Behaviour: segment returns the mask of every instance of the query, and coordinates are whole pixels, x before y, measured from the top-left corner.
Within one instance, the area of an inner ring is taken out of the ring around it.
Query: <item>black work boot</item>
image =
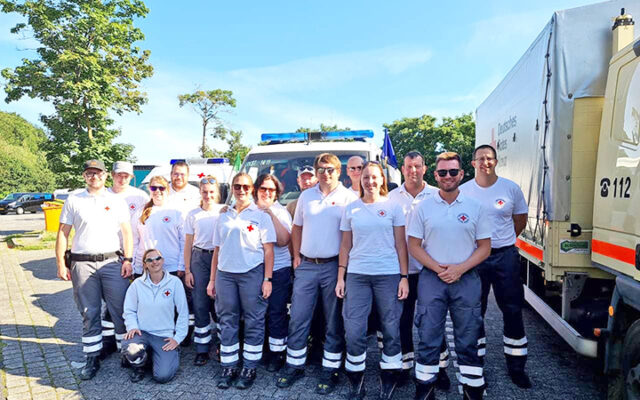
[[[382,369],[380,373],[380,389],[379,400],[391,400],[393,396],[395,389],[397,386],[397,380],[398,370],[386,370]]]
[[[90,380],[95,377],[96,374],[100,367],[99,355],[93,356],[87,356],[85,366],[81,370],[79,375],[80,379],[85,380]]]
[[[449,391],[451,386],[451,383],[449,378],[447,372],[446,368],[440,368],[436,378],[436,388],[445,391]]]
[[[237,378],[238,372],[236,368],[228,367],[223,369],[222,373],[217,382],[217,387],[220,389],[228,389],[236,378]]]
[[[274,372],[278,371],[282,368],[285,363],[286,358],[286,354],[283,350],[283,352],[273,352],[270,357],[267,364],[266,369],[270,372]]]
[[[243,368],[240,373],[238,378],[234,384],[235,388],[243,390],[251,387],[256,378],[256,368]]]
[[[101,360],[105,360],[109,355],[118,351],[116,341],[114,336],[110,336],[110,339],[104,339],[103,337],[103,346],[100,353],[99,358]]]
[[[364,372],[346,372],[350,385],[350,391],[348,397],[351,400],[360,400],[364,398],[366,393],[365,389],[364,380]]]
[[[435,387],[434,383],[424,384],[420,383],[416,380],[416,391],[415,400],[435,400]]]
[[[288,388],[299,379],[304,376],[304,369],[296,369],[289,366],[285,366],[285,368],[281,371],[277,377],[276,386],[279,388]]]
[[[412,370],[410,369],[403,369],[398,373],[397,378],[397,387],[402,387],[411,381],[412,376],[411,375]]]
[[[132,367],[130,373],[130,379],[132,383],[138,382],[144,379],[145,375],[145,370],[144,366],[140,367]]]
[[[323,369],[320,374],[316,387],[315,392],[323,395],[330,394],[335,388],[335,387],[339,382],[339,374],[337,369]]]
[[[467,385],[463,385],[463,394],[462,399],[465,400],[482,400],[483,398],[484,389],[484,385],[479,387],[474,387]]]
[[[528,389],[532,387],[532,384],[526,372],[522,371],[515,372],[515,371],[511,372],[510,370],[509,375],[513,383],[517,385],[519,387],[524,389]]]

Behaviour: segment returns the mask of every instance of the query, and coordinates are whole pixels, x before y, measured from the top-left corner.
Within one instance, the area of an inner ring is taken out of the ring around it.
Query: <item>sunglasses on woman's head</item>
[[[201,185],[202,184],[207,184],[207,183],[211,184],[215,184],[216,182],[217,181],[213,178],[204,178],[200,180]]]

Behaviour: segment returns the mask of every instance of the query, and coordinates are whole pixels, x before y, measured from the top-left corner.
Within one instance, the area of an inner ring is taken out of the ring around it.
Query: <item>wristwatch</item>
[[[127,261],[132,263],[133,262],[133,258],[129,257],[126,257],[122,258],[123,263],[124,262]]]
[[[401,279],[404,278],[408,279],[409,277],[409,275],[407,274],[401,274]]]
[[[272,282],[272,278],[270,277],[266,277],[262,280],[265,282]]]

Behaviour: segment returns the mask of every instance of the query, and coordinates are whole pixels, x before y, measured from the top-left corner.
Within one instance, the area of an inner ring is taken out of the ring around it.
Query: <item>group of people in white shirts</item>
[[[375,324],[380,342],[380,398],[391,399],[397,386],[403,384],[415,368],[416,399],[435,399],[435,388],[448,389],[450,383],[446,372],[449,351],[444,340],[444,321],[448,310],[453,321],[459,370],[465,398],[482,398],[486,383],[483,376],[483,320],[488,292],[476,266],[513,248],[523,213],[526,221],[527,206],[517,184],[495,175],[496,151],[490,146],[481,146],[473,153],[476,178],[459,188],[463,176],[462,161],[456,153],[446,152],[437,157],[434,173],[438,188],[427,185],[423,178],[427,168],[420,152],[407,153],[402,168],[405,183],[389,193],[382,165],[353,156],[346,165],[352,188],[340,184],[341,162],[334,154],[324,153],[298,171],[298,183],[303,191],[295,204],[286,208],[277,201],[283,188],[276,176],[265,174],[256,178],[240,172],[231,181],[233,205],[220,205],[219,186],[213,176],[202,177],[198,189],[187,184],[188,164],[173,164],[171,182],[157,175],[149,180],[150,200],[130,188],[120,191],[127,201],[136,250],[133,264],[134,282],[127,290],[123,305],[124,332],[121,348],[135,382],[143,379],[148,357],[152,360],[154,378],[162,383],[171,379],[179,368],[177,345],[191,335],[188,325],[191,319],[196,353],[194,365],[206,365],[215,335],[219,335],[219,358],[222,368],[217,387],[245,389],[252,385],[265,347],[270,350],[266,369],[277,372],[276,385],[284,389],[304,375],[313,311],[320,302],[325,323],[322,365],[314,390],[321,395],[331,393],[337,385],[342,364],[351,385],[350,397],[363,398],[368,325],[372,309],[377,315]],[[526,342],[523,327],[508,339],[507,316],[505,312],[505,342],[517,342],[518,351],[506,355],[510,376],[519,387],[531,387],[524,369]],[[112,173],[117,194],[118,166],[130,166],[116,163]],[[415,350],[412,334],[414,323],[420,340]],[[502,299],[516,304],[520,299]]]

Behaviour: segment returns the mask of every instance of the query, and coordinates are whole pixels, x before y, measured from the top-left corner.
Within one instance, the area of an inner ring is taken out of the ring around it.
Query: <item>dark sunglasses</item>
[[[259,186],[259,191],[262,192],[275,193],[277,189],[276,188],[260,187]]]
[[[213,178],[204,178],[200,180],[200,184],[207,184],[207,183],[211,184],[215,184],[218,182]]]
[[[145,261],[145,263],[150,263],[154,261],[159,261],[163,259],[163,257],[162,256],[158,256],[155,258],[147,258],[143,261]]]
[[[330,174],[333,174],[335,170],[335,168],[331,167],[323,168],[325,167],[318,167],[316,170],[318,174],[323,174],[326,172]]]
[[[357,166],[353,167],[349,167],[349,170],[353,172],[356,171],[361,171],[363,168],[363,166]]]
[[[164,192],[166,189],[166,187],[162,186],[151,186],[149,187],[150,191],[155,192],[157,190]]]
[[[237,184],[233,184],[233,189],[237,191],[243,190],[246,192],[247,192],[251,189],[251,185],[245,185]]]
[[[460,170],[458,169],[440,169],[436,170],[436,172],[440,177],[444,177],[447,176],[447,172],[451,177],[455,177],[459,174]]]

